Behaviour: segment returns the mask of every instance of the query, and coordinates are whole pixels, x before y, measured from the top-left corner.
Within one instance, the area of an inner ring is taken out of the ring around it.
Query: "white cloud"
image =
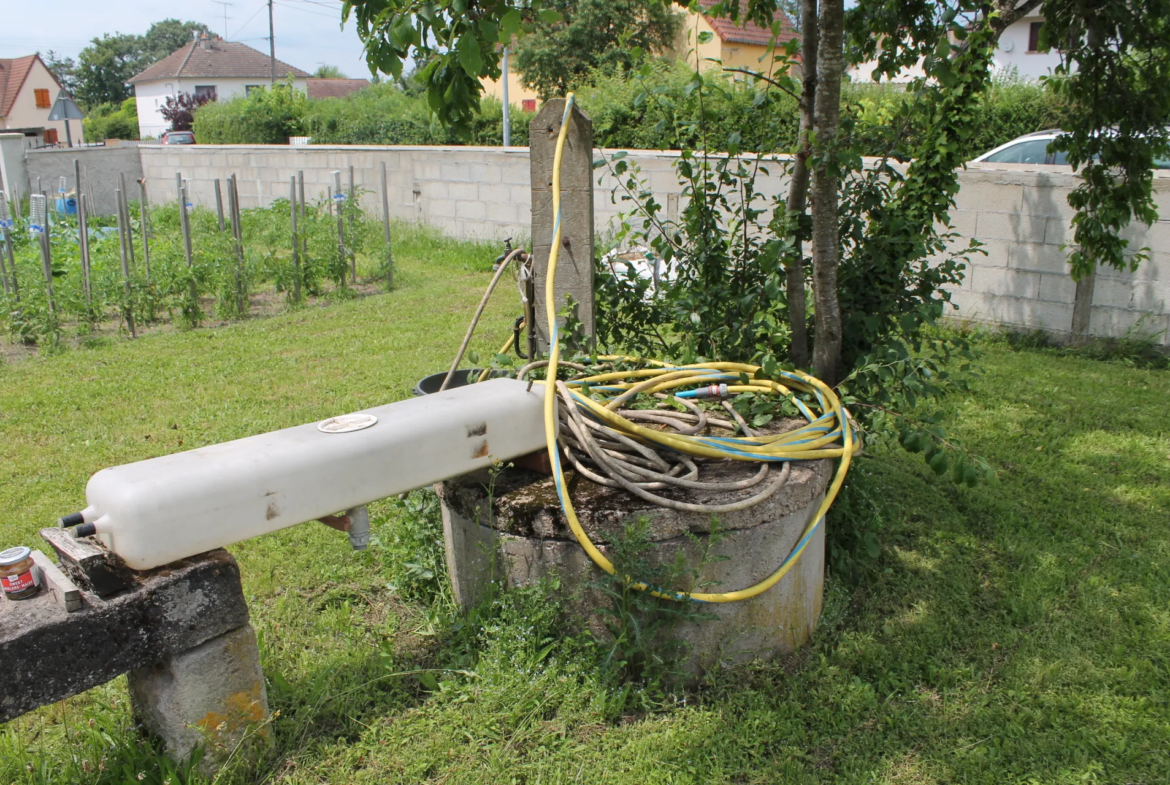
[[[218,34],[224,35],[224,7],[209,0],[163,3],[152,0],[119,0],[115,3],[89,0],[56,0],[49,9],[32,2],[14,2],[6,2],[0,29],[0,57],[17,57],[39,51],[54,50],[58,55],[76,57],[92,38],[108,33],[145,33],[152,23],[167,18],[203,22]],[[277,59],[312,73],[321,63],[337,66],[350,77],[369,78],[369,71],[362,57],[362,48],[352,20],[340,30],[340,2],[336,0],[275,0],[273,10]],[[228,39],[241,42],[264,52],[268,51],[268,23],[267,0],[233,0],[227,11]]]

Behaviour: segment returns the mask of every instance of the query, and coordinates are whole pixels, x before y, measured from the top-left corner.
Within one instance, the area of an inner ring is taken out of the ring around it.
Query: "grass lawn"
[[[231,766],[221,781],[283,783],[1004,783],[1167,783],[1170,777],[1170,372],[990,344],[970,395],[946,401],[949,428],[998,469],[999,482],[967,490],[936,479],[916,456],[872,450],[854,468],[849,505],[880,525],[882,552],[872,573],[856,588],[829,577],[825,617],[811,645],[789,660],[718,674],[696,693],[648,712],[612,716],[613,685],[602,677],[595,649],[578,638],[560,637],[556,608],[536,591],[509,593],[475,626],[457,619],[443,590],[432,528],[403,502],[376,504],[374,545],[355,555],[343,535],[312,523],[235,546],[269,684],[274,748],[260,766]],[[86,479],[104,467],[310,421],[406,397],[419,377],[446,367],[489,276],[496,247],[440,242],[426,232],[401,230],[396,244],[401,288],[392,294],[338,302],[220,328],[155,334],[0,366],[0,544],[36,544],[35,531],[82,505]],[[133,730],[122,679],[0,727],[0,783],[197,782],[172,770]],[[475,348],[485,357],[503,341],[519,306],[504,286],[485,316]]]

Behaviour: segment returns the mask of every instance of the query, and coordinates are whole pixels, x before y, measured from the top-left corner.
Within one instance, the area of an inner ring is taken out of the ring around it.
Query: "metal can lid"
[[[0,566],[10,566],[21,562],[28,558],[31,554],[31,548],[24,546],[17,546],[0,552]]]

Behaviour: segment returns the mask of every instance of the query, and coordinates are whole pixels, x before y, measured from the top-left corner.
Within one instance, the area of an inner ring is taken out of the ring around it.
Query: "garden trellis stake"
[[[381,184],[384,232],[384,238],[386,249],[387,281],[387,286],[391,291],[394,286],[394,266],[391,239],[391,233],[389,211],[389,201],[386,164],[383,160],[381,164]]]
[[[79,161],[76,157],[73,161],[77,207],[77,219],[83,294],[86,302],[87,313],[92,319],[92,289],[90,275],[91,271],[88,230],[88,207],[86,194],[83,188]]]
[[[176,184],[179,206],[180,224],[183,236],[185,259],[187,264],[189,276],[189,284],[190,314],[193,323],[198,321],[199,311],[198,291],[195,277],[190,225],[187,210],[187,194],[181,173],[176,172]]]
[[[126,229],[124,213],[122,205],[123,195],[121,189],[115,189],[117,224],[120,242],[120,254],[123,283],[124,297],[123,311],[127,326],[132,338],[136,338],[136,329],[133,314],[129,266],[124,234]]]
[[[225,225],[223,205],[220,180],[218,178],[214,180],[214,189],[218,222],[220,232],[225,231]]]
[[[48,312],[51,317],[55,315],[54,300],[52,281],[51,255],[47,206],[47,196],[43,193],[30,195],[30,231],[37,235],[39,241],[43,272],[45,279]]]
[[[292,256],[294,272],[294,280],[293,301],[299,304],[301,297],[301,274],[299,252],[298,225],[298,209],[296,183],[297,177],[290,177],[290,217]]]
[[[140,225],[142,237],[145,272],[147,283],[151,278],[151,273],[149,243],[148,239],[150,218],[148,197],[145,183],[145,179],[138,180],[140,192]]]
[[[349,233],[351,237],[355,236],[354,224],[355,218],[355,181],[354,166],[350,165],[348,169],[348,187],[347,198],[343,204],[346,212]],[[356,253],[351,256],[351,279],[353,284],[357,285],[356,264]]]

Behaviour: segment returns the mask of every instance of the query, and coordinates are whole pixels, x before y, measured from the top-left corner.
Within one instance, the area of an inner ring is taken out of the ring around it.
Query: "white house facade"
[[[1013,73],[1021,79],[1034,80],[1050,75],[1062,60],[1059,52],[1055,47],[1044,51],[1040,50],[1040,30],[1043,25],[1041,11],[1038,7],[1010,25],[1000,36],[993,58],[993,67],[996,72],[1003,74]],[[872,81],[877,61],[867,61],[850,67],[847,72],[853,81],[863,83]],[[895,83],[907,83],[924,76],[921,60],[915,65],[900,72],[892,79],[880,81]]]
[[[152,65],[129,81],[134,86],[140,136],[157,138],[171,127],[160,112],[168,97],[176,98],[181,94],[208,95],[214,100],[228,100],[246,95],[252,89],[272,86],[272,65],[269,56],[243,44],[211,38],[204,36]],[[283,82],[291,76],[296,89],[307,91],[308,73],[277,60],[275,65],[276,81]]]

